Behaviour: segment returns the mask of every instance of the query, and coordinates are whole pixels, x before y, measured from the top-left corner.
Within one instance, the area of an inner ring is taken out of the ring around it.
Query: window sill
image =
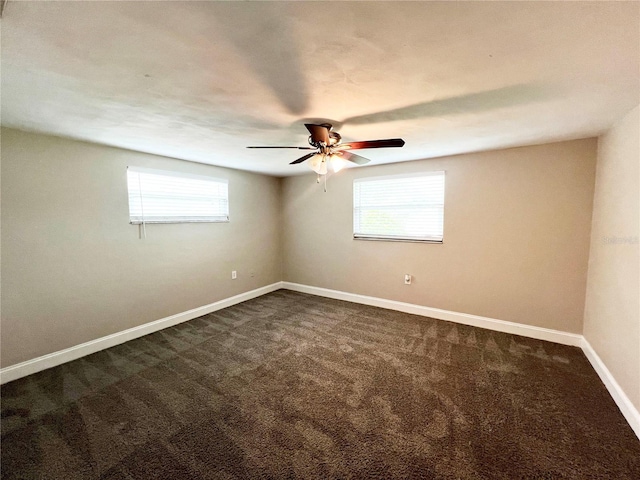
[[[197,223],[228,223],[231,221],[227,219],[228,220],[174,220],[158,221],[154,220],[150,221],[130,221],[129,223],[132,225],[139,225],[146,224],[144,225],[155,224],[174,224]]]
[[[372,236],[356,236],[354,235],[353,239],[356,240],[374,241],[391,242],[421,243],[443,244],[443,240],[423,240],[419,239],[397,238],[378,237]]]

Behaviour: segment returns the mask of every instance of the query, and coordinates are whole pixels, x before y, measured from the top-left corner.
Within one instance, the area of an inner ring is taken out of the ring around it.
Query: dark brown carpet
[[[414,478],[423,479],[640,479],[640,444],[580,349],[396,312],[281,290],[5,385],[2,389],[2,479],[320,479]]]

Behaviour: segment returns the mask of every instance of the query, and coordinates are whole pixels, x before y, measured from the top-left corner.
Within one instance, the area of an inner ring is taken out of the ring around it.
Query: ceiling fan
[[[284,148],[304,150],[315,150],[295,160],[289,164],[298,164],[310,159],[309,167],[319,175],[327,175],[329,163],[333,171],[337,172],[342,169],[347,161],[360,165],[368,163],[369,159],[351,152],[348,150],[394,147],[402,147],[405,143],[401,138],[390,139],[350,142],[342,144],[340,134],[332,130],[332,125],[328,123],[304,125],[310,133],[308,141],[311,147],[273,146],[252,146],[246,147],[255,149],[260,148],[267,149]]]

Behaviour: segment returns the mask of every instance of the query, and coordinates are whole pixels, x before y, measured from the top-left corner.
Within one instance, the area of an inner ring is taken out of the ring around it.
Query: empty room
[[[1,1],[1,187],[0,314],[1,478],[27,480],[238,479],[640,479],[640,2],[192,1]]]

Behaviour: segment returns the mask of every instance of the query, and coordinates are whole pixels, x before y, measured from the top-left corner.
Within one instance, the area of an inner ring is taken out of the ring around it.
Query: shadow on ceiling
[[[519,84],[510,86],[415,104],[398,108],[350,117],[343,120],[342,124],[351,124],[358,125],[380,123],[431,117],[443,117],[454,115],[482,112],[508,107],[532,103],[548,99],[552,96],[551,89],[538,85]]]
[[[286,3],[278,4],[255,2],[250,9],[243,8],[242,1],[239,5],[232,2],[222,2],[215,6],[220,15],[216,18],[225,19],[218,24],[222,34],[240,53],[249,66],[272,91],[290,114],[302,114],[309,106],[309,93],[300,58],[300,54],[296,46],[297,42],[291,34],[295,29],[288,19]]]
[[[346,125],[363,125],[399,121],[433,117],[442,117],[481,112],[533,103],[549,99],[558,95],[558,91],[542,85],[517,84],[500,88],[418,103],[403,107],[354,116],[339,120],[315,117],[301,119],[290,125],[288,129],[297,129],[302,123],[331,123],[336,131]]]
[[[145,9],[123,7],[124,13],[139,30],[144,25],[146,35],[157,35],[159,30],[163,35],[163,41],[170,37],[178,47],[182,47],[186,56],[196,46],[196,50],[219,49],[223,51],[225,46],[220,44],[220,40],[226,43],[232,50],[256,75],[259,81],[272,91],[289,114],[300,115],[308,108],[310,96],[294,34],[295,28],[288,13],[288,3],[264,2],[204,2],[167,2],[160,8],[154,7],[153,14],[145,15]],[[218,64],[211,67],[223,72],[228,65]]]

